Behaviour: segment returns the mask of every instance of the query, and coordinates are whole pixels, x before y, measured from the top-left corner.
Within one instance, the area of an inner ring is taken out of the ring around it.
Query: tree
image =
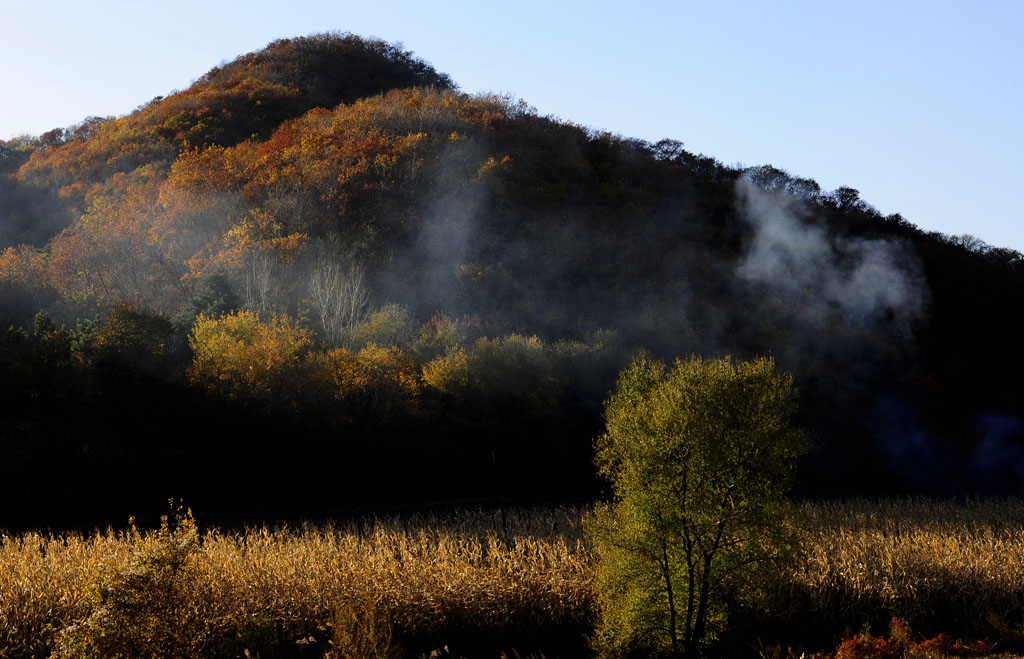
[[[238,304],[237,297],[233,291],[222,268],[218,266],[214,266],[207,271],[198,282],[191,294],[185,301],[173,321],[179,332],[188,332],[194,325],[198,316],[202,315],[213,317],[224,314],[236,308]]]
[[[262,322],[256,313],[249,311],[241,311],[216,318],[199,314],[188,340],[195,357],[187,373],[191,382],[214,394],[236,399],[274,400],[285,403],[297,390],[296,382],[301,379],[299,370],[304,354],[310,346],[310,332],[294,326],[286,316],[274,317],[268,322]]]
[[[841,186],[832,193],[833,202],[840,211],[863,210],[868,206],[860,197],[859,191],[853,188],[846,186]]]
[[[173,336],[173,325],[166,316],[156,313],[137,302],[122,301],[114,304],[93,338],[91,348],[99,362],[115,366],[122,375],[125,368],[154,375],[164,374],[169,368],[169,359]]]
[[[270,249],[254,249],[247,251],[243,259],[244,275],[244,306],[258,314],[269,315],[277,311],[278,306],[277,301],[280,293],[278,283],[279,278],[278,269],[278,255]]]
[[[461,406],[489,418],[503,418],[507,429],[512,426],[512,420],[521,421],[528,419],[550,419],[560,400],[565,382],[556,369],[552,353],[538,338],[513,334],[504,337],[479,339],[469,349],[455,346],[423,366],[423,382],[444,394]]]
[[[598,560],[596,577],[600,616],[595,645],[603,655],[634,653],[697,657],[722,628],[733,605],[755,605],[764,592],[765,578],[797,549],[792,513],[786,494],[791,470],[807,445],[804,434],[790,426],[788,419],[795,410],[795,391],[790,377],[776,372],[771,359],[734,363],[728,358],[714,360],[688,359],[667,370],[661,362],[638,361],[620,374],[616,391],[606,404],[606,432],[595,442],[600,473],[610,480],[615,502],[598,508],[590,529]]]
[[[344,266],[339,254],[322,248],[317,255],[308,283],[309,291],[320,325],[324,342],[333,346],[340,345],[346,330],[362,322],[366,317],[370,299],[370,295],[365,283],[365,270],[355,262]]]
[[[335,401],[334,407],[349,420],[358,424],[381,426],[410,414],[414,408],[414,403],[419,394],[419,375],[415,362],[398,347],[381,347],[371,343],[357,352],[341,349],[335,349],[316,356],[316,369],[313,375],[322,389],[332,395]]]
[[[413,342],[416,338],[419,327],[409,308],[401,304],[389,303],[368,315],[364,321],[353,327],[347,333],[347,342],[353,348],[358,349],[370,343],[385,347],[399,346],[404,348]]]

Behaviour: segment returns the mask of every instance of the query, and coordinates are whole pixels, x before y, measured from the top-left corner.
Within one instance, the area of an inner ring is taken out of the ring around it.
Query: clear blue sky
[[[560,2],[330,1],[292,0],[288,2],[189,0],[162,3],[0,0],[0,90],[0,138],[40,132],[94,115],[121,115],[159,94],[186,87],[212,66],[280,38],[338,29],[399,42],[450,76],[467,92],[511,92],[546,114],[631,137],[680,139],[689,150],[713,156],[728,164],[770,164],[818,181],[826,190],[849,184],[883,213],[899,212],[922,228],[956,234],[971,233],[994,245],[1024,250],[1024,2],[1016,0],[805,2],[734,0],[730,2]]]

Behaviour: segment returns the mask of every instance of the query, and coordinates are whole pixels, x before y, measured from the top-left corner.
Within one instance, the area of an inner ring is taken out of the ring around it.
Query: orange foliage
[[[146,299],[160,311],[174,312],[190,282],[215,263],[237,270],[245,250],[273,250],[287,260],[313,237],[339,232],[353,254],[373,248],[383,233],[396,242],[419,226],[422,201],[437,184],[430,172],[497,168],[511,164],[503,153],[486,159],[480,149],[462,147],[467,140],[477,139],[508,112],[507,100],[466,96],[423,88],[397,90],[329,110],[318,108],[290,121],[300,110],[296,89],[256,78],[240,70],[152,102],[128,116],[96,123],[91,130],[63,145],[37,149],[17,176],[61,192],[80,219],[54,238],[46,255],[16,249],[0,256],[0,277],[55,287],[65,298],[86,299],[103,307],[124,299]]]
[[[0,253],[0,279],[27,286],[38,286],[48,281],[46,255],[30,245],[20,245],[16,247],[7,248]]]
[[[52,282],[66,295],[90,297],[101,303],[110,303],[117,300],[145,298],[165,307],[175,305],[180,294],[181,265],[168,257],[154,226],[159,211],[155,204],[162,178],[160,170],[153,167],[142,167],[130,173],[115,174],[105,184],[94,189],[87,195],[88,208],[78,222],[53,238],[50,246],[49,267]]]
[[[86,131],[75,132],[69,141],[59,146],[36,149],[17,174],[19,181],[53,191],[68,203],[71,218],[85,213],[90,204],[89,198],[113,176],[130,173],[141,167],[155,167],[162,179],[179,153],[191,146],[232,145],[249,138],[265,136],[282,121],[298,115],[306,108],[297,89],[239,74],[214,84],[196,85],[166,98],[158,98],[127,116],[95,123]]]
[[[350,230],[358,230],[360,223],[404,222],[393,207],[387,213],[373,212],[372,206],[392,193],[415,198],[420,168],[429,159],[437,159],[451,147],[453,133],[459,142],[494,121],[499,105],[494,101],[423,89],[406,89],[340,106],[333,111],[314,109],[295,120],[284,122],[264,141],[248,141],[229,148],[212,147],[201,150],[185,150],[173,166],[160,201],[171,210],[191,207],[197,213],[209,201],[212,191],[239,196],[248,207],[273,213],[283,225],[283,234],[320,232],[342,217]],[[233,224],[244,220],[244,216],[228,208]]]
[[[21,180],[61,191],[62,196],[83,203],[90,185],[101,183],[114,173],[130,171],[142,165],[160,162],[167,164],[176,155],[172,146],[153,139],[139,128],[136,114],[116,119],[111,119],[98,126],[92,136],[86,140],[74,139],[62,146],[35,150],[28,162],[19,170],[18,176]]]

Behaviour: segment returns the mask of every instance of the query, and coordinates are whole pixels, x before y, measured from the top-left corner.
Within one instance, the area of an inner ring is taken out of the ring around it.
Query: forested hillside
[[[0,382],[7,412],[0,421],[3,498],[29,502],[25,521],[116,514],[138,502],[185,495],[197,509],[267,514],[452,500],[587,499],[595,493],[590,443],[602,426],[601,404],[634,354],[771,356],[800,386],[802,423],[819,445],[799,471],[805,495],[887,492],[1002,492],[1018,489],[1024,476],[1024,390],[1019,333],[1024,272],[1021,254],[973,239],[923,232],[898,215],[882,216],[848,186],[831,191],[770,165],[740,170],[690,152],[678,141],[643,142],[545,117],[513,98],[465,94],[446,76],[399,47],[350,35],[325,34],[276,42],[206,73],[187,89],[151,100],[123,118],[88,118],[76,126],[0,143]]]

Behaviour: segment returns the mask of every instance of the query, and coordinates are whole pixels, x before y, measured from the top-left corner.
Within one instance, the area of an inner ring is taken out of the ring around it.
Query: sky
[[[726,2],[667,1],[507,2],[424,0],[403,2],[180,0],[170,3],[0,0],[0,89],[0,139],[74,124],[88,116],[122,116],[154,97],[185,87],[212,67],[277,39],[335,30],[397,42],[451,77],[463,91],[511,93],[546,115],[620,135],[655,141],[667,137],[730,165],[771,165],[817,181],[825,190],[850,185],[883,214],[898,213],[925,230],[976,236],[993,245],[1024,251],[1024,27],[1024,2],[1016,0],[806,2],[737,0]]]

